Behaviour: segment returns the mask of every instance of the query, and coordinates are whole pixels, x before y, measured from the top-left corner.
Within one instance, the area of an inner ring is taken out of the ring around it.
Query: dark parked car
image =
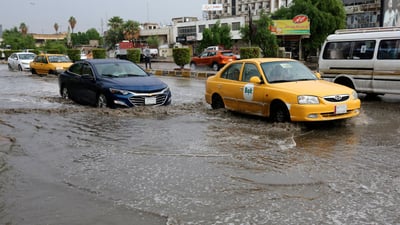
[[[69,98],[79,103],[92,105],[98,107],[108,107],[112,108],[123,107],[143,106],[148,105],[169,105],[171,102],[171,93],[168,85],[155,76],[149,74],[136,64],[126,60],[114,59],[89,59],[75,62],[69,69],[59,75],[59,83],[60,93],[63,98]]]

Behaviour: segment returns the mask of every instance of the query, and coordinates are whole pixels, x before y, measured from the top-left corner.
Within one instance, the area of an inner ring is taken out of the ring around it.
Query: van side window
[[[351,41],[331,42],[327,43],[323,53],[323,58],[326,59],[372,59],[374,51],[375,45],[375,40],[367,40],[365,41]]]
[[[382,40],[379,45],[378,53],[378,57],[376,58],[385,60],[388,59],[400,59],[400,40]]]
[[[372,59],[373,57],[374,50],[375,46],[375,41],[370,41],[366,40],[368,41],[356,41],[355,40],[352,54],[352,58],[355,59]]]

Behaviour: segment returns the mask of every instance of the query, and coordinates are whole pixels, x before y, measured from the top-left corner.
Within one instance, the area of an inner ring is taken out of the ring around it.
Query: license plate
[[[336,105],[335,108],[335,114],[343,114],[347,113],[347,105]]]
[[[64,68],[62,67],[56,67],[56,70],[62,70]]]
[[[145,105],[152,105],[156,104],[156,97],[146,97],[145,100]]]

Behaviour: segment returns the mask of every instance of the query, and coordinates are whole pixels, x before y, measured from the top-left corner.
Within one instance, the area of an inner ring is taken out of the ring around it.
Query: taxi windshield
[[[295,61],[278,61],[276,62],[272,62],[262,63],[261,66],[266,77],[269,83],[291,82],[295,81],[312,80],[318,80],[315,74],[303,64],[299,62]]]

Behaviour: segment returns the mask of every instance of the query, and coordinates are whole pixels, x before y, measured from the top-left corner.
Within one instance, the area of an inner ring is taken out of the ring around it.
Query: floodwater
[[[160,77],[172,87],[173,104],[166,107],[143,107],[128,109],[98,109],[79,105],[59,97],[57,79],[53,76],[43,77],[33,76],[26,72],[10,72],[5,65],[0,65],[0,199],[0,224],[14,225],[51,224],[97,224],[192,225],[225,224],[229,225],[282,224],[400,224],[400,147],[399,96],[386,96],[374,100],[362,99],[362,112],[360,116],[340,123],[315,124],[311,126],[290,123],[276,124],[261,118],[241,115],[224,110],[212,110],[204,101],[204,80],[169,77]]]

